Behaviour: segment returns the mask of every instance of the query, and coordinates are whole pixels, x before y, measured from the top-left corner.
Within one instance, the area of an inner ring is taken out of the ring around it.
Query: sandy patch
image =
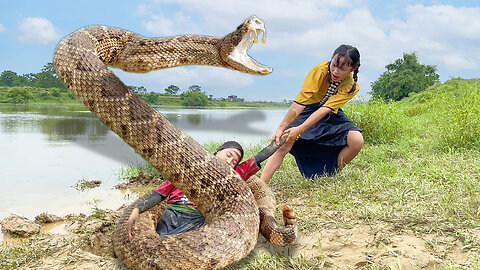
[[[466,266],[478,250],[473,250],[464,247],[461,239],[450,236],[443,236],[436,234],[420,235],[411,230],[396,231],[384,225],[369,225],[360,223],[350,228],[325,228],[318,232],[311,234],[300,233],[296,243],[291,247],[278,247],[267,242],[264,238],[260,237],[254,252],[280,253],[295,258],[302,256],[309,258],[315,258],[323,262],[324,267],[336,269],[360,268],[371,264],[375,264],[387,267],[396,267],[400,269],[433,269],[450,264],[460,266]],[[475,233],[479,238],[478,229]]]

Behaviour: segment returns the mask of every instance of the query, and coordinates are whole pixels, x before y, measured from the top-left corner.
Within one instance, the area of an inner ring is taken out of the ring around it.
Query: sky
[[[233,31],[240,23],[251,15],[255,15],[264,21],[267,30],[266,43],[257,42],[248,53],[259,62],[274,69],[271,74],[264,76],[246,74],[225,68],[201,66],[185,66],[153,71],[144,74],[128,73],[118,69],[112,69],[126,85],[145,86],[150,91],[162,93],[170,85],[176,85],[184,92],[190,85],[199,85],[204,92],[215,97],[226,97],[233,94],[246,100],[271,101],[293,100],[299,92],[308,71],[316,64],[330,59],[334,50],[341,44],[347,44],[357,47],[361,55],[361,64],[358,82],[360,86],[359,98],[369,98],[372,84],[386,70],[385,66],[402,57],[403,53],[416,53],[421,64],[436,66],[441,82],[454,78],[478,78],[480,74],[480,0],[441,0],[421,1],[399,0],[384,1],[378,0],[229,0],[84,0],[80,1],[50,0],[0,0],[0,71],[11,70],[20,75],[39,72],[46,63],[51,62],[54,49],[62,38],[84,26],[98,24],[118,27],[149,37],[162,37],[186,34],[195,34],[213,36],[223,36]]]

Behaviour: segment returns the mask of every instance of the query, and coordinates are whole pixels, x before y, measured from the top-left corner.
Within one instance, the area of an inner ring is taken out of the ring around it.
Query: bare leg
[[[267,183],[268,183],[271,178],[276,170],[280,167],[286,154],[289,152],[292,147],[294,143],[295,142],[289,142],[284,144],[268,159],[266,164],[263,170],[260,178]]]
[[[340,170],[354,158],[360,151],[364,143],[364,140],[362,135],[361,132],[357,131],[350,130],[348,133],[347,138],[347,146],[346,146],[340,151],[337,162],[338,162],[338,169]]]

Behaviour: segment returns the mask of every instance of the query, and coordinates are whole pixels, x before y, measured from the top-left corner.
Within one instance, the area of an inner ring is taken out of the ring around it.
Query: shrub
[[[452,79],[444,84],[442,90],[432,102],[431,112],[434,124],[438,131],[436,141],[438,145],[441,149],[458,148],[474,149],[480,147],[480,122],[477,120],[480,115],[480,80],[470,80]]]
[[[27,102],[33,98],[32,92],[24,87],[11,87],[7,92],[7,98],[13,103],[29,103]]]
[[[380,99],[374,99],[367,102],[359,102],[348,105],[344,107],[344,110],[347,115],[358,127],[362,129],[364,138],[367,143],[377,144],[393,142],[402,136],[402,134],[406,133],[406,121],[402,110],[392,101],[387,102]]]
[[[182,104],[184,106],[207,106],[209,101],[208,98],[205,93],[198,91],[192,90],[181,94]]]

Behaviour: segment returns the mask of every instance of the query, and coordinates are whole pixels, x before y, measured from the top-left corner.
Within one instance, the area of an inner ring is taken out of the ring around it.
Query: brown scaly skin
[[[260,223],[260,232],[268,241],[274,244],[282,246],[292,246],[296,240],[297,234],[296,217],[292,208],[286,205],[283,206],[283,214],[285,223],[285,227],[283,228],[277,225],[275,218],[275,201],[274,194],[265,182],[256,176],[252,176],[247,180],[247,184],[253,192],[256,201],[259,207]]]
[[[103,26],[91,26],[80,29],[64,38],[58,45],[54,53],[53,62],[59,76],[68,88],[95,114],[138,153],[191,199],[206,218],[206,225],[194,231],[177,235],[161,236],[155,233],[154,227],[159,218],[158,212],[151,210],[139,224],[140,230],[131,242],[127,237],[125,216],[120,219],[113,237],[116,255],[129,267],[135,269],[216,269],[232,264],[247,255],[254,247],[258,236],[259,220],[259,210],[250,189],[234,170],[218,158],[208,153],[196,142],[177,128],[137,96],[120,81],[107,66],[119,67],[129,72],[146,72],[154,69],[193,64],[220,66],[255,74],[268,74],[271,70],[244,57],[232,57],[224,53],[229,51],[228,47],[236,49],[235,43],[248,47],[251,41],[242,37],[255,32],[264,25],[255,17],[250,17],[232,33],[223,38],[191,36],[181,36],[162,39],[149,39],[124,30]],[[135,204],[125,211],[130,213]],[[231,59],[243,59],[238,63]]]

